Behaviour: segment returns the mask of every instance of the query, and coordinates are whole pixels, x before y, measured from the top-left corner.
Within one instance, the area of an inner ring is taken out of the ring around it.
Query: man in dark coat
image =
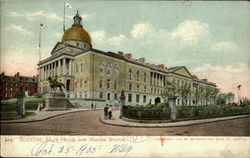
[[[108,107],[109,109],[108,104],[106,104],[106,106],[104,108],[104,118],[107,119],[108,115]]]

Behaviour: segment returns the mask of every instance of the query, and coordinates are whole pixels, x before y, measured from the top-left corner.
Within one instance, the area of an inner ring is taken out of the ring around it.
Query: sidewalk
[[[178,119],[174,122],[173,122],[170,120],[165,122],[159,123],[145,123],[131,122],[134,120],[130,119],[126,119],[128,121],[125,121],[125,119],[120,119],[119,117],[120,115],[120,111],[118,110],[114,110],[112,114],[112,119],[110,120],[106,120],[104,119],[104,115],[103,113],[101,114],[99,119],[102,123],[110,125],[126,127],[130,127],[147,128],[155,128],[174,127],[179,127],[193,125],[207,123],[221,121],[235,119],[247,117],[249,117],[250,115],[241,115],[225,117],[212,118],[206,119],[187,120],[184,121],[183,119],[180,121],[178,121]]]
[[[23,118],[8,120],[1,120],[0,122],[1,124],[6,123],[18,123],[33,122],[45,120],[56,116],[63,115],[69,113],[71,113],[83,111],[89,111],[93,109],[74,108],[73,110],[73,108],[68,110],[52,111],[45,111],[43,110],[39,112],[35,111],[31,111],[36,113],[35,114],[35,115],[28,116]],[[99,108],[98,108],[94,110],[99,110]]]

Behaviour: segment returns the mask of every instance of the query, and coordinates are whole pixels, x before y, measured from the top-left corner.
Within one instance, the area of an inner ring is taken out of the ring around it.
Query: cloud
[[[171,32],[169,32],[170,37],[175,40],[179,40],[181,43],[190,45],[197,44],[200,39],[210,34],[209,31],[209,25],[205,23],[195,20],[185,20],[185,21],[179,24],[178,27],[174,28]]]
[[[235,44],[231,42],[225,41],[226,42],[222,42],[212,43],[211,46],[211,50],[216,51],[225,51],[223,50],[230,51],[228,50],[232,51],[236,51],[237,49],[237,48],[236,44]]]
[[[57,39],[57,40],[62,38],[63,34],[62,32],[58,32],[54,33],[54,35]]]
[[[249,69],[247,63],[240,62],[234,66],[230,65],[222,66],[219,65],[205,64],[202,66],[195,69],[193,69],[194,74],[197,74],[199,78],[206,78],[211,81],[216,83],[219,88],[224,92],[228,92],[232,91],[235,94],[237,94],[237,87],[238,85],[242,85],[241,92],[242,96],[249,97],[250,97],[250,93],[249,91],[250,87],[249,82],[250,76]]]
[[[25,18],[30,21],[39,20],[43,19],[44,18],[52,20],[62,20],[64,19],[56,14],[57,13],[51,12],[46,12],[43,10],[39,10],[41,11],[32,12],[26,11],[14,12],[16,11],[9,12],[9,14],[8,15],[12,17],[21,17]]]
[[[22,26],[16,25],[17,24],[13,24],[11,25],[7,27],[6,26],[6,30],[12,31],[20,34],[27,35],[32,34],[32,32],[31,32]]]
[[[124,34],[120,34],[116,36],[108,37],[107,38],[106,31],[102,30],[96,30],[98,31],[94,31],[90,33],[92,40],[96,45],[100,45],[104,46],[102,45],[109,46],[120,46],[122,42],[126,40],[127,39],[125,35]]]
[[[153,31],[153,26],[151,24],[145,23],[141,23],[133,25],[133,27],[130,33],[132,34],[130,35],[134,38],[140,38],[144,36],[146,34]]]
[[[106,39],[106,32],[103,30],[98,30],[96,31],[90,32],[91,37],[93,42],[98,43],[104,43]]]
[[[117,36],[114,36],[108,39],[108,41],[111,45],[118,46],[125,40],[126,40],[126,36],[122,34],[121,34]]]

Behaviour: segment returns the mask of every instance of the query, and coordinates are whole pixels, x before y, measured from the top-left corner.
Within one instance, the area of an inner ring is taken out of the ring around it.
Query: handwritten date
[[[101,152],[102,149],[102,145],[93,145],[85,144],[79,145],[73,146],[75,145],[65,146],[60,143],[49,142],[45,141],[47,142],[40,142],[35,145],[31,150],[31,155],[34,156],[45,156],[63,154],[68,154],[78,156],[82,156],[96,153]],[[107,154],[124,154],[124,156],[131,152],[133,148],[132,145],[122,144],[116,144],[118,145],[114,145],[110,148],[103,149],[103,150],[107,150]],[[103,151],[102,152],[106,152],[104,151]]]

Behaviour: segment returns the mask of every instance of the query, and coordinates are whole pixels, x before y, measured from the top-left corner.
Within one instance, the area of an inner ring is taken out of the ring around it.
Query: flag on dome
[[[40,23],[40,27],[44,29],[45,29],[49,28],[45,25]]]
[[[72,8],[72,6],[68,3],[66,2],[65,4],[66,8]]]

